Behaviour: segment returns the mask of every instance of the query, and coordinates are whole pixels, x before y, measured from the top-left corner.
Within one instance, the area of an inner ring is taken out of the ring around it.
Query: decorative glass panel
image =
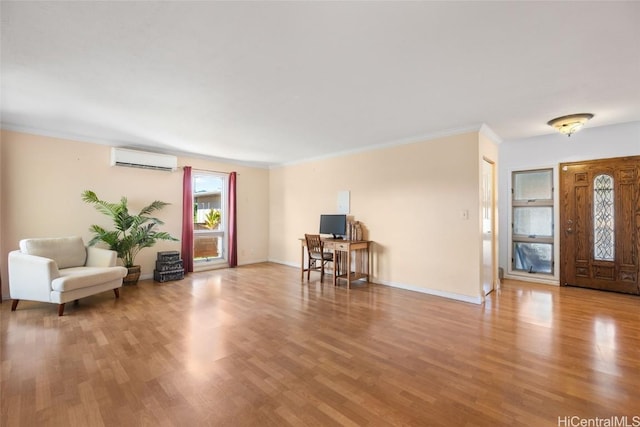
[[[614,245],[615,241],[614,232],[614,194],[613,179],[610,175],[598,175],[594,178],[593,213],[594,235],[594,260],[614,261]]]
[[[529,243],[519,242],[514,244],[514,263],[513,267],[517,270],[524,270],[530,273],[552,273],[553,245],[544,243]]]
[[[553,180],[552,169],[544,170],[525,172],[518,172],[513,175],[514,200],[552,200]]]
[[[552,228],[553,220],[553,207],[516,207],[514,210],[514,220],[513,233],[517,235],[523,235],[533,237],[543,236],[548,237],[552,236],[553,232]]]

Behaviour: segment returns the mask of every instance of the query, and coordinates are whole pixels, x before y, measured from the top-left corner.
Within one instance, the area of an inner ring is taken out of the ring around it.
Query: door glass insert
[[[614,261],[614,246],[615,242],[614,229],[614,185],[613,176],[602,174],[594,177],[593,212],[594,242],[594,260]]]

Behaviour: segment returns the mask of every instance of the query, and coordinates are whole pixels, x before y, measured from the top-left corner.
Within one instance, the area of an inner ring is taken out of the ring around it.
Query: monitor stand
[[[333,239],[337,240],[341,240],[344,238],[340,235],[337,235],[333,234]]]

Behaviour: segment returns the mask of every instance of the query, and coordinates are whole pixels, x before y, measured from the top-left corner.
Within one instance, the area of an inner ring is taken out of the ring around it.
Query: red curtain
[[[236,209],[236,180],[237,176],[236,172],[231,172],[229,176],[228,208],[229,222],[228,245],[229,251],[228,262],[230,267],[237,267],[237,232]]]
[[[182,211],[183,215],[182,222],[182,256],[184,267],[186,272],[193,272],[193,242],[194,220],[194,207],[192,185],[192,168],[186,165],[183,169],[184,173],[183,178],[183,207]]]

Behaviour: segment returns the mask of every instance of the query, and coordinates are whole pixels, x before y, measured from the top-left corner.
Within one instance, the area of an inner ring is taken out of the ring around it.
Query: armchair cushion
[[[122,267],[71,267],[60,271],[60,276],[51,282],[51,286],[54,291],[65,292],[93,286],[97,284],[109,282],[115,280],[122,279],[123,275],[126,275],[126,269]]]
[[[26,239],[20,241],[20,249],[22,253],[51,259],[56,262],[58,269],[62,269],[72,267],[77,267],[85,265],[87,256],[87,252],[81,237],[66,237],[62,238],[48,238]]]
[[[116,266],[117,258],[117,253],[111,250],[93,247],[87,247],[87,252],[86,267],[111,267]]]

